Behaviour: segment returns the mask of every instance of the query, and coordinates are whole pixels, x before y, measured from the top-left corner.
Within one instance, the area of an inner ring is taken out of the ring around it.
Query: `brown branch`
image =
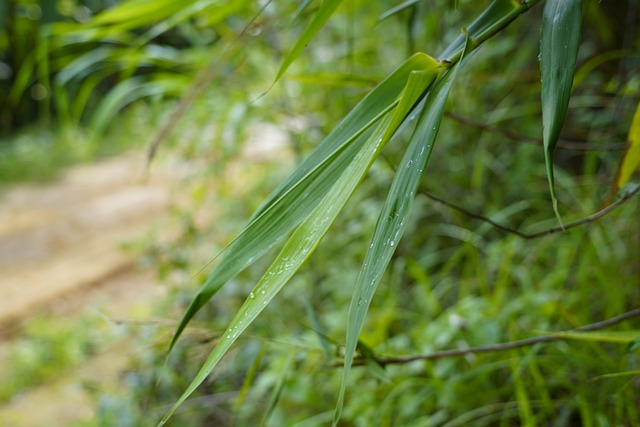
[[[465,208],[441,198],[425,190],[419,189],[420,193],[433,200],[460,212],[469,217],[483,221],[504,232],[516,235],[525,239],[533,239],[561,232],[596,221],[619,207],[640,192],[640,184],[633,189],[622,194],[619,199],[593,214],[562,226],[558,226],[537,232],[533,233],[526,233],[516,229],[500,224],[485,216],[472,212]],[[395,172],[396,168],[384,154],[380,154],[390,168]]]
[[[484,130],[496,134],[506,137],[513,140],[523,142],[539,145],[543,145],[543,140],[538,138],[510,130],[486,124],[461,115],[449,112],[445,112],[445,116],[459,123]],[[557,147],[574,150],[587,151],[619,151],[624,149],[625,143],[593,143],[562,140],[558,142]]]
[[[494,221],[489,218],[479,214],[474,213],[460,206],[445,200],[427,191],[420,192],[431,199],[458,211],[469,217],[483,221],[488,223],[502,231],[513,234],[526,239],[533,239],[565,231],[569,229],[584,225],[595,221],[606,215],[620,206],[625,203],[634,196],[640,192],[640,185],[635,188],[623,194],[619,199],[602,209],[593,214],[563,226],[559,226],[533,233],[527,233],[505,226]]]
[[[440,351],[426,354],[384,358],[372,357],[354,359],[353,366],[360,366],[365,364],[367,360],[371,360],[383,366],[393,364],[404,364],[419,360],[433,360],[451,357],[461,357],[470,354],[475,354],[505,351],[517,348],[531,346],[535,344],[567,340],[567,338],[555,334],[551,334],[514,341],[490,345],[481,346],[462,349]],[[577,328],[560,332],[560,334],[570,332],[586,332],[600,330],[620,323],[627,320],[640,316],[640,308],[638,308],[606,320],[590,324]],[[342,366],[342,363],[334,363],[334,366]]]

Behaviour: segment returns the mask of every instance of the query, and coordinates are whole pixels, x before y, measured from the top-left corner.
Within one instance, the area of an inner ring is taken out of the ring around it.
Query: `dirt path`
[[[167,215],[172,206],[180,205],[179,182],[198,170],[192,166],[175,161],[158,161],[154,163],[150,179],[141,180],[144,162],[142,152],[70,169],[60,180],[48,185],[26,185],[0,190],[0,372],[4,352],[10,339],[19,338],[21,322],[42,311],[68,319],[88,310],[97,310],[106,318],[116,319],[127,318],[135,309],[138,315],[151,307],[153,301],[162,296],[164,288],[155,281],[153,272],[137,270],[135,256],[120,249],[122,243],[134,240]],[[116,342],[71,371],[62,373],[57,379],[24,391],[0,408],[0,427],[66,427],[79,420],[90,420],[94,413],[93,402],[82,383],[99,383],[107,387],[117,387],[118,379],[128,360],[126,343]],[[287,134],[273,125],[256,125],[235,160],[225,165],[224,181],[219,184],[234,189],[234,194],[243,194],[268,163],[285,169],[293,160]]]
[[[98,163],[71,168],[58,182],[43,186],[26,185],[0,190],[0,356],[12,337],[18,334],[20,322],[45,310],[55,316],[69,317],[95,306],[107,317],[117,318],[129,315],[132,309],[147,305],[162,293],[163,288],[157,284],[151,272],[137,270],[135,258],[121,249],[122,243],[135,239],[166,214],[175,201],[172,189],[186,170],[175,163],[166,162],[155,164],[150,179],[144,181],[140,179],[143,163],[141,155],[130,154]],[[67,426],[76,420],[91,418],[93,409],[87,395],[79,383],[96,380],[96,372],[101,372],[99,380],[115,382],[126,360],[126,354],[113,347],[91,359],[65,378],[25,391],[0,408],[0,426],[24,427],[35,426]]]
[[[139,179],[142,164],[140,156],[129,155],[95,164],[77,167],[68,171],[60,181],[46,186],[27,186],[15,187],[0,193],[0,303],[0,326],[29,315],[38,308],[57,298],[84,287],[96,284],[114,274],[131,268],[134,261],[117,246],[148,228],[151,223],[166,212],[171,203],[170,183],[175,181],[179,172],[165,166],[160,173],[154,168],[154,176],[146,182]]]

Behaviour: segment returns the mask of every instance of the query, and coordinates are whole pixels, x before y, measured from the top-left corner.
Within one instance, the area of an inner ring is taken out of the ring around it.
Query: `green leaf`
[[[633,173],[637,170],[640,163],[640,104],[639,104],[632,120],[627,139],[627,143],[624,154],[621,160],[612,189],[610,193],[612,197],[622,188],[628,183]]]
[[[128,23],[128,28],[137,27],[157,23],[159,19],[173,15],[195,1],[193,0],[131,0],[117,5],[97,15],[92,23],[99,25],[112,24]]]
[[[382,21],[401,12],[418,4],[422,0],[407,0],[402,3],[388,10],[382,14],[378,17],[378,21]]]
[[[326,23],[331,16],[342,2],[342,0],[324,0],[316,14],[294,46],[292,48],[285,57],[276,77],[274,83],[277,82],[299,55]]]
[[[541,94],[544,150],[547,173],[554,212],[561,223],[557,199],[554,186],[553,161],[553,154],[564,122],[571,92],[580,39],[581,25],[581,0],[548,0],[544,8],[540,49],[540,62],[542,86]]]
[[[289,280],[301,265],[315,249],[333,221],[337,216],[357,185],[366,173],[377,152],[390,119],[390,114],[388,113],[368,140],[366,144],[357,154],[331,190],[316,207],[312,213],[294,232],[277,257],[246,300],[193,381],[171,410],[163,419],[159,425],[163,425],[173,413],[206,378],[239,336],[253,321]]]
[[[553,335],[563,339],[567,339],[583,341],[590,341],[614,343],[626,344],[632,342],[640,337],[640,330],[631,330],[629,331],[603,331],[581,332],[560,332],[553,334]]]
[[[467,37],[475,39],[486,33],[506,19],[508,19],[521,6],[519,1],[514,0],[494,0],[471,24],[466,27],[466,34],[462,34],[451,43],[439,57],[441,59],[450,59],[463,49],[465,45]]]
[[[273,413],[281,396],[283,390],[292,364],[295,353],[291,352],[287,356],[282,370],[275,385],[270,397],[268,406],[260,425],[262,427],[266,426],[268,421]]]
[[[343,378],[334,417],[333,426],[337,425],[341,415],[348,377],[365,317],[376,289],[405,229],[421,177],[432,150],[433,144],[441,122],[445,105],[455,73],[449,72],[427,96],[426,102],[411,139],[407,150],[400,164],[382,211],[377,222],[371,244],[366,255],[364,263],[357,280],[349,311],[347,330]],[[411,98],[424,83],[416,74],[415,87],[407,87],[407,96]]]
[[[135,101],[145,98],[155,96],[173,95],[178,96],[188,87],[190,81],[187,76],[169,75],[158,74],[149,79],[149,81],[145,81],[140,77],[134,77],[126,80],[120,83],[110,90],[107,96],[102,100],[92,118],[90,126],[97,134],[101,134],[105,131],[115,115],[123,108]]]
[[[414,106],[410,99],[417,100],[428,88],[437,77],[441,68],[439,62],[432,60],[424,73],[411,73],[407,81],[407,85],[395,111],[386,112],[375,128],[341,174],[310,215],[299,225],[242,306],[197,375],[187,389],[158,425],[163,426],[174,412],[206,378],[237,339],[258,316],[313,252],[365,175],[382,148],[396,131],[390,126],[394,123],[399,124]],[[414,86],[420,84],[423,89],[420,93]]]
[[[593,380],[597,380],[613,378],[617,378],[631,376],[640,376],[640,370],[630,370],[632,371],[627,371],[615,373],[606,374],[598,376],[593,378]]]
[[[176,331],[170,345],[172,347],[190,320],[212,297],[225,283],[269,250],[285,235],[308,216],[330,190],[357,153],[367,141],[372,124],[388,111],[395,106],[411,72],[415,70],[440,70],[441,64],[425,54],[415,54],[364,98],[326,138],[267,199],[256,212],[248,225],[242,232],[223,252],[223,257],[210,274],[187,310]]]
[[[295,81],[316,85],[336,87],[347,87],[351,86],[371,88],[379,81],[379,78],[359,74],[345,73],[321,72],[319,73],[310,74],[290,75],[288,78]]]

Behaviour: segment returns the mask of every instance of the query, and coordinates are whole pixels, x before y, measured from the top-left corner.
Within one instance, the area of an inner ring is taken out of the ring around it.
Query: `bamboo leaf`
[[[241,388],[236,399],[234,403],[234,412],[238,413],[244,404],[248,392],[254,383],[255,378],[263,358],[266,353],[266,346],[261,345],[260,349],[249,369],[246,375]]]
[[[514,0],[494,0],[473,22],[466,27],[466,34],[462,34],[451,43],[439,57],[441,59],[450,59],[463,49],[466,42],[467,36],[473,40],[477,38],[488,31],[493,27],[500,24],[503,20],[508,19],[509,16],[521,6],[521,2]]]
[[[346,389],[347,380],[358,343],[358,339],[367,312],[376,289],[405,229],[407,220],[410,214],[416,192],[425,166],[429,158],[444,112],[444,108],[455,73],[449,72],[427,96],[426,103],[410,141],[409,146],[402,160],[375,228],[373,238],[358,278],[350,306],[348,319],[343,377],[339,396],[332,425],[336,426],[341,416]],[[419,87],[425,83],[416,76],[415,88],[407,88],[406,94],[410,98],[419,91]]]
[[[205,379],[237,339],[258,316],[313,252],[365,175],[378,154],[394,133],[393,124],[397,126],[413,107],[409,99],[417,100],[420,95],[414,86],[420,84],[423,89],[421,93],[425,92],[439,74],[441,66],[434,60],[429,68],[422,73],[411,73],[407,81],[407,85],[395,111],[386,112],[378,122],[377,126],[330,189],[311,213],[294,232],[281,251],[244,303],[193,381],[173,407],[160,422],[159,426],[164,425],[174,412]]]
[[[411,72],[415,70],[440,70],[441,64],[425,54],[416,54],[410,58],[400,67],[365,97],[329,135],[267,199],[257,211],[248,225],[242,232],[223,252],[223,257],[210,274],[189,306],[174,335],[170,346],[170,350],[190,320],[213,296],[225,283],[274,246],[277,242],[310,214],[332,187],[357,153],[367,141],[372,124],[387,111],[395,106]]]
[[[278,81],[284,73],[326,23],[331,16],[343,0],[324,0],[320,6],[316,14],[294,46],[292,48],[285,57],[276,77],[274,83]]]
[[[189,4],[194,2],[194,0],[134,0],[119,4],[97,15],[93,21],[96,25],[128,23],[136,22],[135,27],[151,24],[158,22],[158,18],[168,17],[178,12]],[[140,24],[136,23],[140,20]]]
[[[540,62],[542,86],[541,98],[542,104],[543,138],[544,142],[545,162],[554,212],[561,223],[557,199],[554,186],[553,161],[553,154],[563,125],[567,110],[572,86],[580,38],[581,24],[581,0],[548,0],[544,7],[540,48]]]
[[[628,183],[632,175],[640,164],[640,104],[639,104],[632,120],[628,135],[626,148],[617,171],[616,177],[610,193],[611,197],[615,196],[616,193]]]
[[[628,371],[615,373],[601,375],[593,378],[593,380],[597,380],[613,378],[617,378],[631,376],[640,376],[640,370],[630,370],[632,371]]]
[[[626,344],[632,342],[640,337],[640,331],[636,330],[632,330],[628,331],[600,331],[578,332],[559,332],[552,335],[562,338],[581,341],[591,341]]]
[[[348,73],[328,73],[322,72],[321,73],[294,75],[290,75],[288,78],[295,81],[317,85],[337,87],[350,86],[372,88],[379,80],[379,78],[364,75]]]
[[[301,1],[298,7],[294,13],[293,12],[293,16],[292,20],[296,20],[303,14],[313,1],[314,0],[304,0],[302,1]]]
[[[190,385],[173,407],[165,416],[159,425],[163,426],[173,413],[206,378],[237,339],[289,280],[301,265],[315,249],[333,221],[337,216],[357,185],[366,173],[377,152],[390,119],[390,114],[388,113],[368,140],[366,145],[358,153],[332,189],[317,206],[310,216],[297,228],[267,271],[263,276],[236,315],[197,375]]]
[[[285,383],[293,362],[294,353],[289,353],[285,361],[284,366],[280,374],[272,392],[267,409],[260,425],[262,427],[266,426],[268,421],[273,413],[281,396]]]
[[[417,5],[422,0],[407,0],[402,3],[388,10],[382,14],[378,17],[378,21],[382,21],[399,13],[409,8]]]

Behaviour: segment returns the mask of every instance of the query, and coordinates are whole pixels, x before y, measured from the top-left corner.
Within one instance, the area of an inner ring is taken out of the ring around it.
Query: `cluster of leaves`
[[[211,250],[210,234],[225,240],[241,215],[235,210],[202,227],[195,211],[183,212],[184,235],[173,250],[160,248],[155,262],[169,279],[197,277],[205,281],[174,336],[171,357],[165,365],[166,329],[158,326],[155,344],[141,352],[125,379],[131,394],[100,397],[98,424],[132,426],[156,422],[176,399],[174,425],[318,425],[332,422],[347,425],[512,425],[639,424],[638,394],[633,375],[639,370],[638,323],[621,326],[624,331],[564,334],[561,341],[479,354],[462,350],[573,328],[628,311],[639,296],[637,205],[629,205],[584,229],[531,240],[501,231],[469,214],[469,210],[514,228],[537,231],[552,227],[546,179],[554,192],[552,161],[555,149],[559,201],[553,207],[572,219],[595,211],[609,192],[614,196],[631,179],[639,161],[637,76],[610,71],[634,52],[609,45],[602,51],[599,38],[590,34],[577,44],[581,16],[603,34],[621,26],[608,21],[598,1],[529,1],[495,0],[473,20],[480,8],[473,2],[438,1],[433,12],[424,2],[380,3],[378,11],[370,2],[304,1],[297,10],[275,4],[263,11],[273,17],[294,16],[304,25],[274,75],[281,79],[272,92],[249,107],[233,100],[193,106],[205,116],[221,112],[215,137],[234,144],[251,123],[250,112],[281,124],[303,116],[306,129],[293,132],[306,159],[263,203],[216,200],[227,185],[227,197],[236,196],[233,180],[212,186],[210,174],[189,191],[202,210],[218,211],[232,207],[255,212],[246,229],[225,249],[210,275],[199,272]],[[189,2],[212,6],[211,11],[229,12],[219,25],[223,40],[211,54],[224,67],[234,70],[245,41],[231,42],[246,24],[220,2]],[[280,35],[251,25],[274,50],[245,48],[250,69],[238,79],[253,99],[256,78],[266,82]],[[117,25],[92,23],[72,30],[85,36],[120,29],[133,42],[172,17],[159,12],[137,32]],[[144,96],[122,81],[97,123],[107,123],[129,93]],[[225,142],[209,146],[194,141],[187,149],[190,156],[220,159]],[[389,363],[395,355],[431,355],[442,350],[457,350],[457,356],[416,358],[410,362]],[[150,1],[133,0],[95,17],[116,16]],[[167,303],[162,314],[191,299],[191,293],[181,288]],[[244,178],[267,188],[273,183],[249,165]],[[111,73],[98,62],[90,62],[97,73],[147,79],[135,72]],[[89,38],[95,48],[126,49],[125,45]],[[307,154],[309,134],[329,135]],[[435,202],[432,192],[463,206],[465,211]],[[84,74],[76,68],[78,89],[95,74]],[[258,8],[247,2],[239,16],[246,18]],[[620,139],[630,141],[619,168]],[[573,31],[556,34],[556,18]],[[215,179],[224,180],[225,166],[215,165]],[[190,74],[181,87],[200,87]],[[354,36],[357,26],[366,27],[368,36]],[[438,59],[414,51],[442,52]],[[225,45],[233,47],[229,56],[218,54]],[[537,55],[542,65],[542,103]],[[140,70],[135,55],[130,70]],[[231,345],[240,339],[241,352]],[[58,79],[62,68],[48,76]]]
[[[252,8],[252,1],[164,0],[153,2],[141,0],[118,3],[87,1],[71,6],[63,2],[24,0],[17,1],[3,0],[0,7],[0,47],[0,82],[4,85],[0,97],[0,125],[2,130],[14,129],[37,120],[67,124],[77,124],[84,120],[95,131],[101,134],[123,107],[143,98],[165,99],[182,95],[193,79],[194,72],[207,66],[212,55],[219,56],[216,46],[222,43],[226,46],[235,35],[233,19],[242,19]]]
[[[178,407],[203,383],[231,346],[256,318],[314,251],[384,147],[391,138],[415,121],[408,146],[399,164],[386,201],[382,208],[352,296],[347,323],[343,376],[333,423],[340,421],[348,377],[367,312],[376,290],[405,230],[420,181],[438,132],[453,79],[466,56],[539,1],[518,2],[495,0],[440,56],[440,62],[424,54],[415,54],[372,90],[263,203],[245,228],[222,253],[220,259],[187,310],[171,343],[171,348],[192,317],[230,280],[269,251],[278,242],[290,233],[288,240],[236,314],[191,384],[159,425],[164,424]],[[542,78],[542,107],[543,141],[552,201],[556,216],[560,219],[554,186],[553,153],[558,141],[569,103],[581,30],[581,0],[561,1],[547,0],[541,26],[540,63]],[[276,78],[280,77],[336,10],[341,1],[324,1],[285,60]],[[620,188],[625,182],[615,184]]]

